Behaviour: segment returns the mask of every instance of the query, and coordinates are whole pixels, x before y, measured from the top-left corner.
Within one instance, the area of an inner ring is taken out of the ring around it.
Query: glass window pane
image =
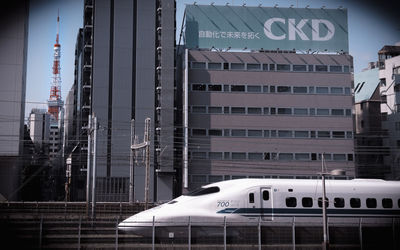
[[[209,159],[222,159],[223,155],[222,152],[209,152]]]
[[[293,65],[293,71],[307,71],[307,67],[306,66],[308,65]]]
[[[269,200],[270,194],[269,196],[269,191],[265,190],[263,190],[263,200]]]
[[[388,198],[383,198],[382,201],[382,207],[385,208],[391,208],[393,207],[393,203],[392,199]]]
[[[297,205],[297,201],[295,197],[287,197],[286,200],[286,206],[289,207],[296,207]]]
[[[222,91],[222,85],[217,84],[215,85],[210,85],[212,84],[208,85],[208,91]]]
[[[293,87],[293,93],[302,93],[306,94],[307,92],[307,87]]]
[[[307,153],[295,153],[295,159],[298,160],[302,161],[306,161],[310,160],[310,155]]]
[[[206,129],[192,129],[192,135],[195,136],[206,136]]]
[[[345,206],[345,202],[344,198],[340,198],[336,197],[334,199],[334,206],[337,208],[343,208]]]
[[[348,87],[345,88],[345,93],[346,95],[350,95],[351,93],[350,88]]]
[[[320,72],[327,72],[328,70],[328,66],[326,65],[315,65],[315,71]]]
[[[223,180],[222,176],[216,175],[210,175],[209,178],[209,183],[213,183],[218,182]]]
[[[247,70],[252,71],[256,71],[261,70],[261,65],[259,64],[252,64],[248,63],[247,66]]]
[[[342,72],[342,67],[340,64],[339,66],[335,65],[331,65],[330,68],[330,72]]]
[[[235,136],[242,137],[246,136],[246,130],[242,129],[232,129],[231,132],[231,136]]]
[[[290,65],[288,64],[277,64],[277,71],[290,71]]]
[[[269,108],[265,107],[264,109],[263,107],[264,115],[268,115],[269,113]]]
[[[291,87],[289,86],[278,86],[277,88],[277,92],[280,93],[291,93]]]
[[[367,198],[366,201],[367,208],[376,208],[377,206],[377,202],[375,198]]]
[[[271,71],[275,71],[275,64],[269,64],[269,70]]]
[[[245,160],[246,158],[246,153],[238,152],[232,152],[232,160]]]
[[[254,193],[249,193],[249,203],[254,203]]]
[[[314,65],[308,65],[308,70],[309,72],[313,72],[314,70]]]
[[[192,69],[205,69],[206,67],[206,63],[204,62],[192,62]]]
[[[270,137],[270,131],[268,130],[264,130],[264,137]]]
[[[337,116],[344,116],[344,110],[342,109],[332,109],[332,115]]]
[[[295,137],[298,138],[308,138],[309,136],[309,131],[295,131]]]
[[[262,109],[261,108],[249,107],[248,110],[248,114],[260,114],[262,113]]]
[[[231,85],[231,91],[234,92],[245,92],[245,85]]]
[[[222,64],[220,63],[208,63],[208,69],[215,70],[221,70],[222,66]]]
[[[222,136],[222,130],[220,129],[209,129],[209,136]]]
[[[333,131],[332,133],[332,137],[334,138],[338,138],[342,139],[345,138],[345,132],[343,131]]]
[[[192,157],[195,159],[206,159],[206,152],[192,152]]]
[[[243,63],[231,63],[231,70],[244,70],[245,66],[245,64]]]
[[[247,92],[254,92],[258,93],[261,92],[261,86],[253,85],[248,85],[247,88]]]
[[[208,106],[208,112],[211,114],[221,114],[222,112],[222,107],[214,107],[210,106],[209,108]]]
[[[346,161],[346,155],[344,154],[333,154],[333,160],[336,161]]]
[[[322,197],[319,197],[318,200],[318,206],[322,208]],[[327,198],[326,197],[325,202],[326,207],[329,207],[329,199]]]
[[[230,88],[230,86],[225,84],[224,86],[223,84],[224,92],[229,92]]]
[[[251,160],[262,160],[263,158],[263,154],[261,153],[248,153],[248,159]]]
[[[310,197],[303,197],[302,200],[302,206],[305,207],[312,207],[313,205],[313,199]]]
[[[192,113],[206,113],[206,107],[204,106],[192,106]]]
[[[243,107],[232,107],[231,109],[231,113],[234,114],[245,114],[245,108]]]
[[[290,108],[278,108],[278,114],[283,115],[291,115],[292,113],[292,109]]]
[[[293,154],[291,153],[279,153],[279,160],[293,160]]]
[[[294,108],[294,115],[308,115],[308,109],[304,108]]]
[[[251,137],[262,137],[262,130],[248,130],[248,136]]]
[[[339,87],[331,87],[331,94],[343,94],[343,88]]]
[[[206,89],[206,84],[192,84],[192,90],[195,91],[205,91]]]
[[[329,109],[317,109],[317,115],[324,115],[328,116],[329,114]]]
[[[349,66],[344,66],[344,72],[347,73],[349,72]]]
[[[327,87],[316,87],[316,93],[321,94],[328,94],[329,92],[329,88]]]
[[[330,138],[330,132],[328,131],[318,131],[318,138]]]
[[[292,131],[286,130],[279,130],[278,133],[278,137],[283,138],[291,138],[292,136]]]
[[[263,71],[268,71],[268,64],[263,64]]]
[[[360,208],[361,206],[361,202],[359,198],[351,198],[350,201],[350,206],[353,208]]]

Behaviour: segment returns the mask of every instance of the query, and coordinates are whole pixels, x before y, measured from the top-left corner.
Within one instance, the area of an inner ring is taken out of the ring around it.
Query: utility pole
[[[96,161],[97,135],[98,124],[97,123],[97,117],[93,115],[94,117],[94,135],[93,142],[94,140],[93,151],[93,157],[92,180],[92,217],[94,220],[95,216],[95,205],[96,199],[95,201],[96,193]]]
[[[145,191],[144,195],[145,203],[145,209],[148,209],[149,196],[150,174],[150,127],[151,121],[150,117],[145,119],[144,141],[141,143],[137,143],[135,139],[132,144],[132,141],[134,126],[133,124],[134,120],[130,121],[132,122],[131,127],[131,163],[130,190],[130,198],[129,196],[130,202],[133,202],[133,156],[135,152],[133,151],[140,149],[145,149]]]
[[[86,170],[87,174],[86,193],[86,210],[88,216],[89,214],[89,210],[90,192],[90,186],[91,160],[91,137],[92,129],[91,125],[92,117],[89,113],[88,119],[87,134],[88,138],[87,153],[87,166]]]

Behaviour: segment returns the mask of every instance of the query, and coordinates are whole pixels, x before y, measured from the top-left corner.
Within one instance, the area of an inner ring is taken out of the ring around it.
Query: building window
[[[223,155],[222,152],[209,152],[209,159],[214,160],[222,160]]]
[[[295,160],[304,161],[306,161],[310,160],[310,155],[307,153],[295,153]]]
[[[293,71],[303,71],[303,72],[307,71],[307,69],[306,65],[293,65]]]
[[[289,207],[296,207],[297,205],[297,199],[294,197],[287,197],[286,200],[286,206]]]
[[[314,65],[308,65],[308,70],[309,72],[313,72],[314,70]]]
[[[293,93],[300,94],[307,94],[307,87],[293,87]]]
[[[195,91],[205,91],[206,89],[206,84],[192,84],[192,90]]]
[[[261,91],[261,86],[253,85],[248,85],[247,88],[247,92],[254,93],[260,93]]]
[[[268,130],[264,130],[264,137],[268,138],[269,136],[270,138],[270,131]]]
[[[332,65],[330,67],[330,72],[342,72],[342,66]]]
[[[332,133],[332,137],[338,139],[344,139],[345,137],[345,132],[343,131],[333,131]]]
[[[224,70],[229,70],[229,63],[224,62],[223,65]]]
[[[257,71],[261,70],[261,65],[259,64],[254,64],[248,63],[247,66],[247,70],[252,71]]]
[[[231,113],[234,114],[245,114],[246,111],[244,107],[231,107]]]
[[[319,94],[328,94],[329,92],[329,88],[327,87],[316,87],[316,93]]]
[[[382,95],[381,98],[381,103],[387,103],[387,96],[386,95]]]
[[[279,153],[279,160],[288,161],[294,160],[293,159],[293,154],[291,153]]]
[[[192,106],[192,113],[206,113],[206,107],[204,106]]]
[[[331,112],[332,115],[335,116],[344,116],[344,110],[342,109],[332,109]]]
[[[292,131],[286,130],[279,130],[278,133],[278,137],[281,138],[291,138],[292,136]]]
[[[190,68],[195,69],[205,69],[206,67],[206,63],[204,62],[192,62],[191,66],[193,66]]]
[[[232,160],[245,160],[246,158],[246,153],[238,152],[232,152]]]
[[[333,154],[333,160],[336,161],[346,161],[346,155],[344,154]]]
[[[330,131],[318,131],[317,134],[318,134],[318,138],[330,138]]]
[[[232,129],[231,132],[231,136],[238,137],[245,137],[246,135],[246,130],[242,129]]]
[[[280,93],[291,93],[291,87],[289,86],[278,86],[277,88],[277,92]]]
[[[316,65],[315,67],[315,71],[318,72],[327,72],[328,70],[328,69],[327,65]]]
[[[192,135],[195,136],[206,136],[206,129],[192,129]]]
[[[209,129],[209,136],[222,136],[222,130],[220,129]]]
[[[245,92],[245,85],[231,85],[231,92]]]
[[[208,69],[211,70],[221,70],[222,68],[222,64],[220,63],[208,63]]]
[[[193,159],[206,159],[206,152],[192,152],[192,155]]]
[[[230,112],[230,108],[228,107],[224,107],[224,114],[229,114]]]
[[[230,88],[230,86],[225,84],[223,85],[224,91],[225,92],[229,92]]]
[[[309,136],[309,131],[295,131],[295,138],[308,138]]]
[[[208,112],[211,114],[222,114],[222,107],[214,107],[210,106],[209,108],[208,106]]]
[[[294,115],[300,115],[304,116],[308,115],[308,109],[304,108],[294,108],[293,113],[294,111]]]
[[[269,71],[275,71],[275,64],[269,64]]]
[[[218,92],[222,91],[222,87],[219,83],[218,85],[214,85],[210,84],[209,86],[208,84],[208,91],[218,91]]]
[[[268,64],[263,64],[263,71],[268,71]]]
[[[248,153],[248,159],[251,160],[262,160],[263,158],[263,154],[261,153]]]
[[[349,66],[345,65],[344,68],[343,68],[345,73],[349,73]]]
[[[324,116],[328,116],[329,114],[329,109],[317,109],[317,115]]]
[[[243,63],[231,63],[231,70],[244,70],[245,68],[245,64]]]
[[[262,137],[262,130],[248,130],[248,137]]]
[[[290,108],[278,108],[278,114],[281,115],[291,115],[292,113],[292,109]]]
[[[263,108],[264,115],[269,115],[269,109],[270,108],[267,107]]]
[[[331,94],[333,94],[342,95],[343,93],[343,88],[339,87],[331,87]]]
[[[268,92],[272,93],[275,93],[275,86],[270,86],[270,91]]]
[[[256,115],[262,114],[262,109],[260,108],[251,107],[247,108],[248,110],[248,114],[258,114]]]
[[[290,65],[288,64],[277,64],[277,71],[290,71]]]

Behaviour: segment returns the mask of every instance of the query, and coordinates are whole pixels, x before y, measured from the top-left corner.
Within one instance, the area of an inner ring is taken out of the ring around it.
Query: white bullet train
[[[221,223],[237,223],[241,224],[270,223],[291,222],[295,216],[297,221],[302,221],[306,223],[317,221],[320,226],[322,215],[322,180],[278,179],[239,179],[212,183],[185,195],[179,197],[169,202],[139,213],[128,218],[119,224],[119,229],[125,231],[131,231],[139,233],[143,228],[179,226],[196,225],[221,225]],[[385,218],[391,220],[400,218],[400,181],[388,181],[373,179],[354,179],[352,180],[326,180],[327,213],[329,220],[339,219],[348,223],[351,219],[372,218],[381,220]]]

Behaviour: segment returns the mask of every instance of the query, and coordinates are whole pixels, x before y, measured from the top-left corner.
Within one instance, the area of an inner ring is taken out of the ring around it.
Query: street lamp
[[[325,165],[324,167],[324,154],[321,154],[322,166],[322,170],[320,174],[322,179],[322,206],[323,226],[323,244],[322,249],[325,250],[329,249],[329,237],[327,227],[327,219],[326,204],[327,200],[326,193],[325,176],[341,176],[345,175],[345,171],[340,169],[336,169],[329,172],[327,170]]]

